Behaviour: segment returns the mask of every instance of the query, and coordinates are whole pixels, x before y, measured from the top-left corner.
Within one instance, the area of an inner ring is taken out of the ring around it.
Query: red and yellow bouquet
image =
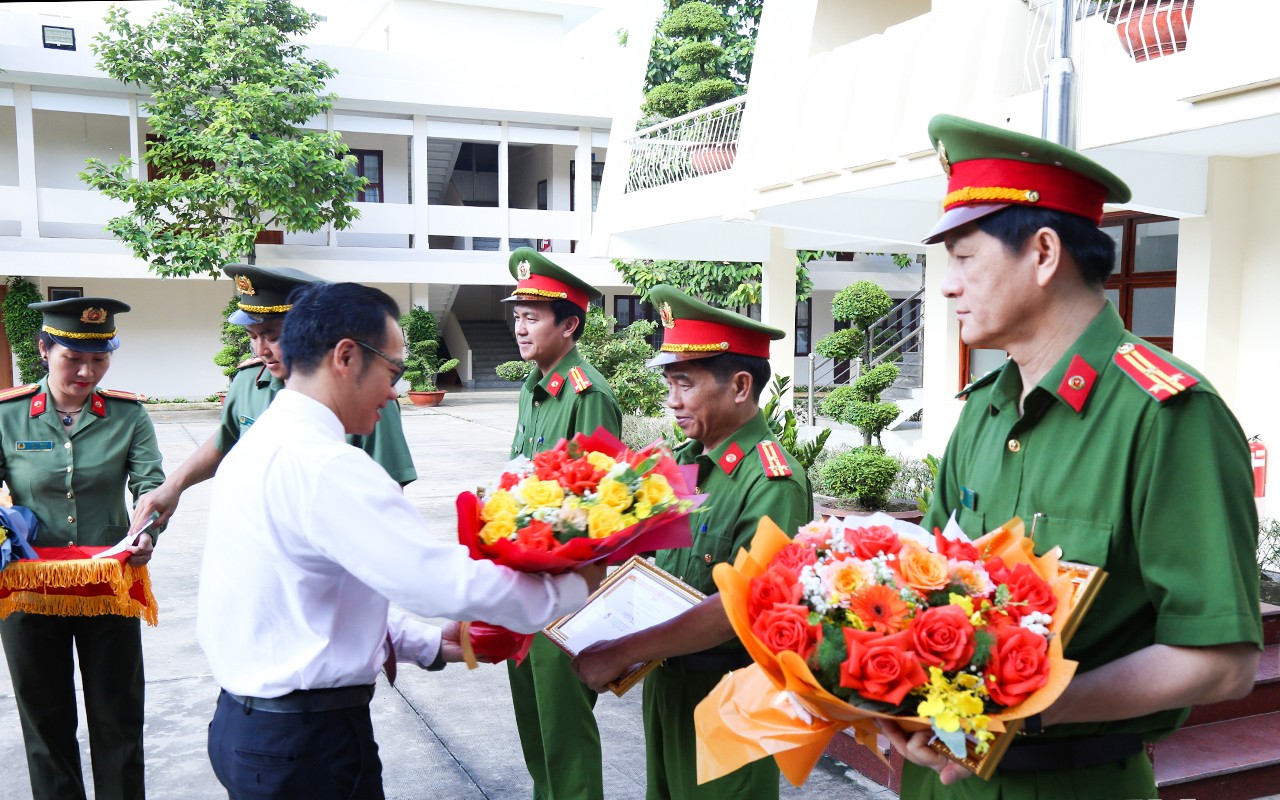
[[[480,493],[462,493],[457,500],[459,541],[468,547],[474,559],[487,559],[519,571],[561,573],[600,561],[615,565],[641,552],[690,546],[691,534],[688,516],[705,498],[694,494],[696,467],[677,465],[669,451],[657,442],[635,453],[602,427],[590,435],[580,434],[530,458],[511,461],[495,483]],[[471,626],[469,645],[482,660],[523,659],[533,637],[477,622]]]
[[[749,552],[741,551],[734,565],[720,564],[713,573],[731,623],[756,663],[727,677],[697,708],[699,779],[710,780],[758,758],[773,755],[792,783],[800,785],[834,733],[852,726],[859,741],[876,751],[874,717],[889,717],[908,730],[932,729],[942,750],[983,776],[989,775],[1007,743],[1005,723],[1038,713],[1062,694],[1076,666],[1062,657],[1063,634],[1084,609],[1076,590],[1077,569],[1060,563],[1056,550],[1037,558],[1017,519],[973,542],[956,529],[928,536],[921,528],[882,516],[810,523],[791,540],[766,518],[760,525]]]

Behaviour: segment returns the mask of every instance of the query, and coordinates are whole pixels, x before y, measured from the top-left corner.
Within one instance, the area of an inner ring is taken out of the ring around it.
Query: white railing
[[[738,139],[747,98],[742,96],[640,130],[628,140],[631,156],[626,193],[652,188],[730,169],[736,155]]]

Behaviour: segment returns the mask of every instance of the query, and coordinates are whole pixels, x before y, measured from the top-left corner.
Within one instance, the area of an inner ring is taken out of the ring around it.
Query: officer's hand
[[[444,654],[444,658],[446,662],[456,663],[464,660],[463,652],[461,644],[461,632],[460,623],[453,620],[441,628],[442,634],[440,647]]]
[[[936,772],[943,785],[951,785],[969,777],[974,773],[931,748],[928,744],[933,735],[931,730],[918,731],[908,736],[905,731],[894,722],[877,718],[876,723],[881,732],[889,739],[892,745],[906,760]]]
[[[593,690],[599,692],[605,691],[608,684],[620,678],[636,661],[628,655],[624,637],[617,640],[598,642],[586,648],[572,660],[571,666],[576,676]]]
[[[135,566],[142,566],[148,563],[151,559],[154,548],[154,543],[150,533],[143,533],[138,536],[137,543],[127,548],[133,554],[129,559],[128,564]]]
[[[594,563],[576,570],[577,574],[584,578],[588,585],[588,592],[594,592],[604,578],[606,573],[606,567],[601,563]]]
[[[163,484],[154,490],[140,497],[137,501],[131,518],[130,529],[136,529],[142,526],[153,512],[158,513],[159,517],[155,524],[159,529],[165,525],[176,510],[181,493],[167,484]]]

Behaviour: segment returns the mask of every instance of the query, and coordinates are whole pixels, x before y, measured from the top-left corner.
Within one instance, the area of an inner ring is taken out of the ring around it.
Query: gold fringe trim
[[[74,339],[89,339],[104,340],[113,338],[116,334],[115,330],[104,333],[73,332],[60,330],[48,325],[43,325],[42,330],[55,336],[59,336]]]
[[[549,298],[560,299],[567,299],[567,292],[558,292],[529,288],[517,288],[513,293],[517,295],[530,295]]]
[[[729,346],[728,342],[722,342],[718,343],[698,344],[681,344],[673,343],[669,344],[665,343],[660,347],[663,352],[711,352],[728,350]]]
[[[1018,202],[1035,203],[1041,198],[1038,191],[1004,187],[964,187],[949,193],[944,199],[943,204],[945,208],[961,202],[978,201]]]
[[[0,573],[0,588],[13,592],[0,600],[0,620],[15,611],[62,616],[98,616],[111,614],[139,618],[154,626],[158,625],[158,612],[146,566],[136,567],[110,559],[78,559],[69,561],[14,561]],[[92,585],[106,582],[115,595],[80,596],[60,593],[49,593],[49,589],[61,589]],[[130,595],[130,585],[139,584],[146,604],[139,602]]]
[[[288,311],[292,308],[292,304],[288,304],[268,306],[261,306],[251,305],[240,302],[237,304],[240,309],[253,313],[284,313]]]

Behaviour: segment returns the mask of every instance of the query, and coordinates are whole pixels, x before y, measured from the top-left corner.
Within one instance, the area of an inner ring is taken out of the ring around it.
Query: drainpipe
[[[1075,96],[1076,92],[1076,74],[1071,55],[1074,20],[1074,0],[1056,0],[1052,56],[1044,78],[1041,137],[1045,139],[1075,149],[1076,145]]]

